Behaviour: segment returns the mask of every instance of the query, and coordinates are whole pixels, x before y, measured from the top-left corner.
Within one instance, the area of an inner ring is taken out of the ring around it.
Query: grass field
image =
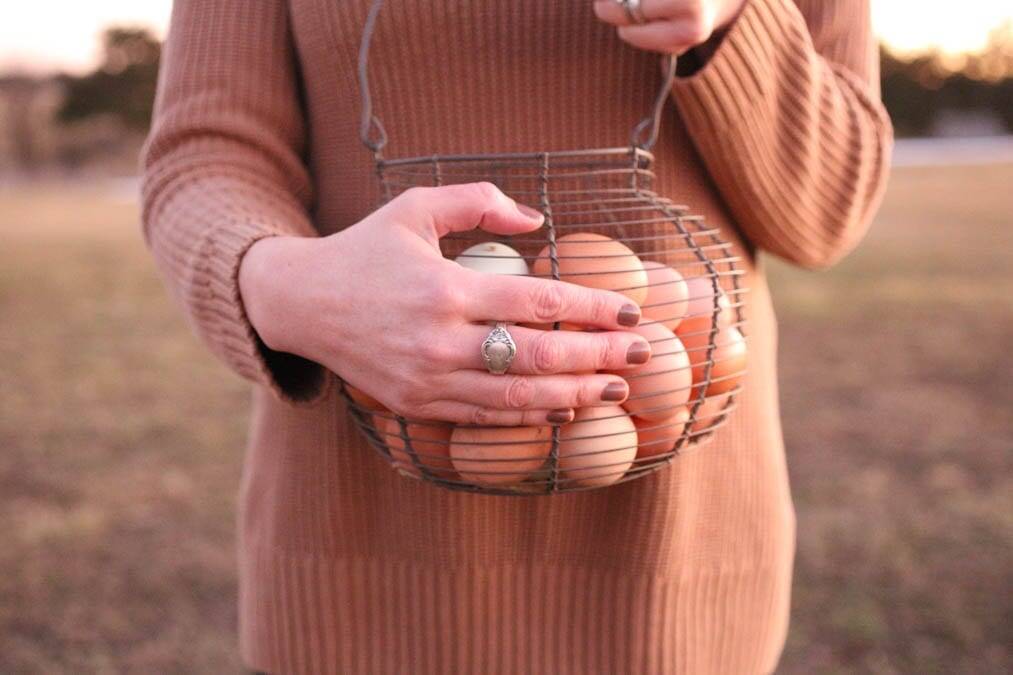
[[[830,273],[809,274],[769,261],[781,324],[781,398],[799,531],[792,628],[781,670],[785,673],[1005,673],[1013,670],[1013,357],[1013,170],[1013,166],[898,170],[878,221],[862,249]],[[136,208],[81,187],[51,185],[0,190],[0,648],[0,673],[167,672],[192,673],[236,672],[232,513],[244,438],[248,389],[202,351],[167,298],[139,239]]]

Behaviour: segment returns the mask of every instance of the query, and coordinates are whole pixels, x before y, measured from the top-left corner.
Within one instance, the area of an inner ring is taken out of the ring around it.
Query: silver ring
[[[498,321],[481,346],[481,353],[487,368],[491,374],[502,375],[507,372],[517,352],[516,345],[511,335],[506,329],[506,324]]]
[[[628,18],[633,23],[642,25],[648,22],[641,8],[641,0],[616,0],[618,4],[622,7]]]

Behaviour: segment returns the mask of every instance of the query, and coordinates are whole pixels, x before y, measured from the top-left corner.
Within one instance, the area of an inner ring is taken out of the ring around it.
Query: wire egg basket
[[[650,114],[635,127],[628,147],[543,152],[422,156],[387,159],[381,153],[388,139],[381,123],[373,114],[367,72],[369,44],[382,0],[374,0],[367,16],[359,58],[359,75],[363,101],[362,140],[373,154],[384,203],[410,188],[488,181],[519,202],[540,210],[546,218],[539,231],[504,237],[477,230],[449,235],[440,240],[443,256],[468,266],[505,263],[515,272],[625,293],[641,307],[642,319],[636,330],[650,342],[653,355],[647,364],[616,372],[627,380],[631,394],[621,405],[579,409],[571,424],[540,427],[493,427],[408,419],[394,413],[363,392],[342,381],[341,392],[351,416],[369,443],[403,475],[457,490],[504,495],[534,495],[594,489],[640,478],[664,467],[688,448],[698,445],[726,421],[741,390],[746,362],[743,273],[733,247],[688,208],[654,192],[651,148],[657,138],[661,116],[675,72],[674,58],[666,58],[663,82]],[[524,327],[545,330],[579,330],[583,327],[557,324]]]

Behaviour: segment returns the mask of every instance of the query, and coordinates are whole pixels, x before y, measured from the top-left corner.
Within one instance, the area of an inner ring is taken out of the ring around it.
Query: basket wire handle
[[[369,51],[377,20],[383,0],[373,0],[369,8],[363,29],[363,33],[358,56],[358,74],[361,102],[360,137],[363,144],[378,157],[388,140],[387,133],[381,121],[373,112],[373,105],[368,76]],[[631,146],[647,151],[651,149],[656,142],[659,134],[662,113],[675,77],[676,67],[676,59],[674,55],[666,55],[662,57],[663,81],[648,115],[634,127],[631,137]]]

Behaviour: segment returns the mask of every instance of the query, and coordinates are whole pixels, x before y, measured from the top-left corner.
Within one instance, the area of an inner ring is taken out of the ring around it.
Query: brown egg
[[[631,466],[637,454],[637,433],[633,421],[620,406],[602,406],[578,409],[573,423],[560,427],[559,466],[564,479],[562,486],[574,486],[599,487],[609,485],[620,479]]]
[[[714,308],[714,289],[711,277],[694,277],[685,279],[688,292],[688,304],[686,313],[680,324],[674,330],[685,343],[686,338],[708,333],[713,326]],[[729,300],[723,291],[719,291],[718,300],[718,326],[730,325],[735,313],[731,310]]]
[[[657,421],[651,421],[633,417],[637,431],[639,444],[637,454],[637,460],[646,459],[669,453],[673,450],[675,444],[682,435],[690,416],[689,409],[684,406],[678,409],[675,414],[663,420]]]
[[[745,340],[741,333],[735,327],[719,328],[714,338],[714,350],[709,354],[713,365],[709,374],[710,383],[706,388],[706,396],[710,397],[729,392],[739,385],[745,373],[747,362],[747,350]],[[703,382],[708,358],[709,335],[704,334],[683,337],[684,343],[693,366],[692,377],[694,386]],[[698,397],[698,393],[694,393],[693,398]]]
[[[648,279],[647,296],[642,306],[642,322],[653,321],[658,322],[674,332],[688,311],[689,288],[681,274],[674,269],[654,261],[643,261]]]
[[[346,391],[351,399],[362,408],[373,411],[379,411],[384,412],[389,410],[369,394],[368,394],[346,382],[344,385]]]
[[[447,480],[456,477],[450,458],[450,442],[453,425],[431,422],[410,422],[407,426],[407,433],[418,462],[434,475]],[[407,451],[401,432],[400,424],[395,418],[374,415],[373,420],[380,439],[387,445],[398,468],[416,476],[423,475]]]
[[[676,410],[687,402],[691,391],[692,377],[689,358],[680,340],[668,329],[660,324],[645,324],[629,330],[647,339],[652,349],[652,357],[646,364],[613,372],[627,379],[630,393],[623,406],[629,413],[647,420],[659,421],[672,416]]]
[[[560,280],[593,288],[616,291],[625,295],[638,305],[642,305],[647,296],[648,276],[641,261],[630,248],[620,242],[600,234],[584,233],[571,233],[558,238],[556,242],[559,265]],[[533,264],[534,275],[551,279],[551,263],[549,259],[549,247],[545,246]]]
[[[451,436],[450,455],[454,467],[465,481],[481,485],[502,485],[520,482],[541,468],[551,449],[551,426],[539,427],[457,427]]]

